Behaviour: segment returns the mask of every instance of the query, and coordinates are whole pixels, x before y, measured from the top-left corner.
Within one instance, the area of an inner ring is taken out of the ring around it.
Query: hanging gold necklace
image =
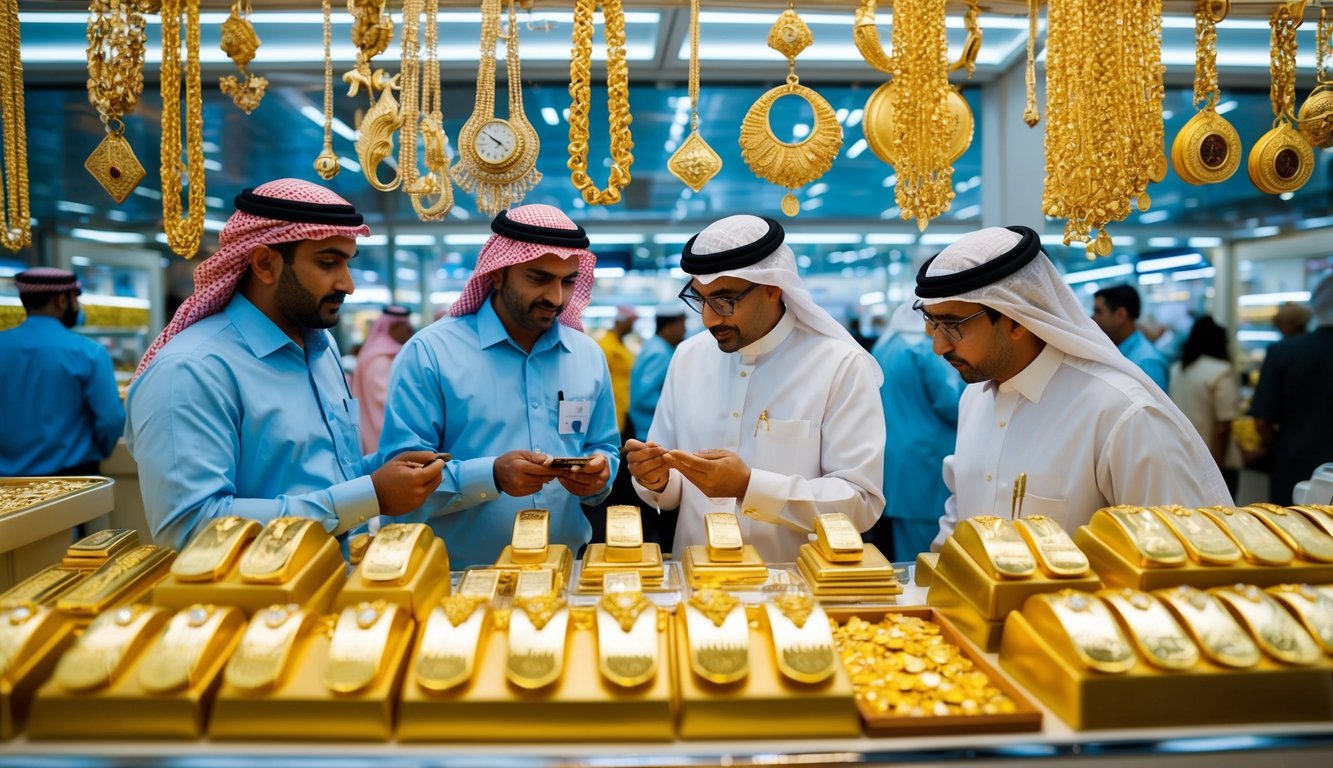
[[[690,31],[689,95],[691,112],[690,134],[671,157],[667,165],[669,171],[686,184],[695,192],[699,192],[722,168],[722,159],[702,137],[698,131],[699,58],[698,46],[699,40],[699,0],[691,0],[690,11]]]
[[[1312,147],[1292,125],[1295,95],[1297,31],[1302,22],[1306,0],[1279,4],[1270,19],[1271,37],[1271,79],[1270,96],[1274,117],[1273,128],[1258,139],[1252,148],[1247,163],[1247,172],[1253,184],[1265,194],[1280,194],[1297,190],[1308,181],[1313,171],[1314,159]]]
[[[1026,49],[1025,82],[1025,106],[1023,116],[1024,123],[1030,127],[1034,127],[1040,122],[1040,113],[1038,108],[1035,90],[1035,51],[1038,32],[1038,17],[1040,0],[1028,0],[1028,19],[1029,25]]]
[[[788,190],[780,202],[784,215],[796,216],[801,206],[792,191],[818,178],[828,171],[842,146],[842,129],[834,111],[825,99],[812,89],[801,85],[795,71],[795,58],[813,42],[813,34],[789,2],[789,7],[779,17],[770,30],[767,45],[788,58],[789,72],[785,84],[767,91],[749,108],[741,126],[739,140],[743,158],[753,174]],[[769,112],[778,98],[793,95],[805,100],[813,112],[813,125],[808,136],[799,143],[789,144],[777,138],[769,122]]]
[[[205,209],[205,180],[202,140],[202,100],[199,59],[200,33],[198,3],[181,0],[162,0],[161,16],[163,48],[160,76],[160,89],[162,109],[161,178],[163,209],[163,225],[171,251],[189,260],[197,253],[202,238]],[[185,68],[185,158],[182,164],[180,94],[181,90],[180,33],[182,4],[185,16],[186,55]],[[188,175],[188,211],[185,219],[181,218],[182,175]]]
[[[26,131],[17,0],[4,0],[2,35],[0,42],[0,131],[3,135],[4,167],[3,185],[6,195],[6,206],[0,243],[11,252],[31,245],[31,230],[28,173],[26,159]]]
[[[1230,178],[1239,167],[1242,151],[1240,139],[1234,127],[1215,110],[1220,97],[1216,64],[1216,25],[1224,19],[1229,11],[1229,0],[1199,0],[1195,12],[1196,38],[1196,65],[1193,99],[1196,108],[1202,103],[1202,108],[1182,127],[1172,144],[1171,153],[1172,165],[1182,180],[1195,185],[1217,183]]]
[[[251,0],[236,0],[232,5],[230,15],[221,26],[220,47],[236,65],[245,77],[243,83],[231,75],[220,78],[220,90],[231,97],[235,105],[248,115],[258,106],[264,95],[268,84],[267,79],[246,71],[247,65],[254,59],[261,42],[249,18],[251,11]]]
[[[1312,146],[1325,149],[1333,147],[1333,80],[1328,77],[1326,71],[1327,59],[1329,54],[1330,36],[1333,31],[1333,20],[1329,19],[1324,0],[1319,0],[1319,17],[1316,38],[1317,78],[1315,88],[1303,104],[1299,112],[1298,119],[1301,134]]]
[[[110,0],[93,0],[89,10],[88,37],[88,96],[104,126],[105,136],[85,161],[85,168],[118,204],[124,201],[146,174],[124,135],[123,115],[133,110],[142,91],[145,33],[145,19],[137,2],[114,2]]]
[[[332,77],[331,36],[331,0],[322,0],[323,18],[324,85],[323,98],[323,146],[314,163],[314,168],[323,179],[330,180],[337,176],[340,170],[340,162],[332,146],[333,96]]]
[[[407,0],[404,7],[404,52],[402,76],[408,81],[403,88],[403,127],[400,133],[400,171],[403,175],[403,186],[419,218],[424,221],[439,220],[447,214],[454,202],[446,148],[448,140],[443,128],[440,101],[440,75],[437,49],[438,15],[438,0],[426,0],[425,5],[425,68],[418,78],[419,65],[416,60],[416,31],[407,32],[407,16],[421,13],[421,0]],[[424,147],[427,174],[420,174],[417,167],[417,146],[419,137]],[[408,51],[409,38],[413,49],[410,75]],[[427,201],[432,195],[436,197],[433,203]],[[411,90],[410,104],[408,96],[409,86]]]
[[[509,6],[507,35],[500,35],[500,0],[482,0],[481,47],[473,112],[458,134],[459,159],[453,170],[455,183],[476,198],[478,210],[491,216],[520,202],[542,177],[535,167],[540,146],[536,131],[527,120],[523,108],[518,30],[513,2]],[[495,47],[499,38],[506,42],[508,120],[494,116],[495,87]]]
[[[575,0],[573,31],[574,48],[571,56],[570,71],[569,159],[566,166],[571,170],[571,181],[589,205],[613,205],[620,201],[622,188],[630,184],[633,142],[630,130],[631,117],[628,94],[628,70],[625,47],[625,21],[621,0]],[[602,5],[607,52],[607,91],[610,138],[611,165],[606,190],[599,190],[588,176],[590,90],[593,26],[593,14],[598,4]]]
[[[370,60],[387,48],[392,36],[393,26],[390,17],[384,12],[385,0],[348,0],[348,8],[354,19],[351,39],[358,49],[356,67],[342,76],[349,85],[349,96],[354,97],[364,86],[372,105],[361,119],[354,147],[365,178],[372,187],[380,191],[393,191],[400,185],[400,173],[395,173],[387,182],[378,178],[378,166],[393,155],[393,137],[402,123],[399,105],[392,92],[398,86],[399,75],[389,76],[381,69],[371,70]],[[381,95],[376,99],[377,90]]]

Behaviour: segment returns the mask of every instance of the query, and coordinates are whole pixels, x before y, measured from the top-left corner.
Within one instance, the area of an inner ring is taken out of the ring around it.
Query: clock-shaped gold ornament
[[[1247,163],[1247,172],[1252,182],[1259,190],[1268,194],[1279,194],[1295,191],[1308,181],[1313,171],[1314,159],[1312,147],[1293,125],[1297,31],[1302,22],[1306,0],[1297,0],[1279,5],[1270,18],[1271,37],[1270,96],[1275,117],[1272,129],[1261,137],[1252,148]]]
[[[1196,42],[1196,61],[1194,87],[1194,103],[1204,105],[1179,131],[1171,145],[1171,161],[1180,179],[1194,185],[1217,183],[1228,179],[1239,167],[1242,151],[1239,135],[1233,126],[1215,110],[1220,96],[1216,66],[1216,25],[1224,19],[1229,11],[1229,0],[1203,0],[1195,10]]]
[[[835,112],[826,100],[815,91],[800,84],[795,72],[795,57],[814,41],[809,28],[789,4],[770,30],[767,45],[788,58],[789,72],[786,83],[765,93],[750,107],[741,125],[739,141],[743,159],[755,175],[788,190],[781,203],[782,212],[790,217],[799,213],[800,205],[792,190],[815,180],[828,171],[843,144],[842,129]],[[809,136],[795,144],[783,142],[774,133],[769,122],[769,112],[778,98],[793,95],[807,101],[813,113],[813,124]]]
[[[667,167],[670,172],[689,186],[694,192],[698,192],[721,170],[722,160],[713,148],[703,139],[698,130],[699,57],[698,52],[699,30],[698,18],[699,12],[699,0],[691,0],[690,17],[690,37],[689,94],[691,110],[690,134],[668,161]]]
[[[1317,62],[1317,85],[1302,105],[1298,114],[1298,123],[1301,134],[1312,146],[1325,149],[1333,147],[1333,80],[1329,79],[1326,73],[1326,65],[1330,44],[1330,36],[1333,31],[1333,22],[1329,19],[1326,6],[1322,0],[1319,5],[1320,12],[1316,38]]]

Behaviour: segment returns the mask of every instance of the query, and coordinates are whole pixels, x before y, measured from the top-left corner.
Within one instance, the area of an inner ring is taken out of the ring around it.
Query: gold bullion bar
[[[65,556],[72,559],[107,559],[139,543],[138,532],[133,529],[105,529],[91,534],[69,546]]]
[[[608,562],[617,563],[637,563],[643,560],[643,526],[639,507],[631,505],[614,505],[608,507],[606,513],[606,546],[603,553]]]
[[[811,543],[801,545],[798,551],[798,560],[803,560],[813,573],[822,581],[852,581],[869,579],[882,580],[891,580],[895,578],[892,565],[874,545],[867,545],[863,551],[865,556],[858,563],[832,563]]]
[[[0,606],[9,606],[29,602],[41,605],[50,604],[60,595],[75,585],[86,575],[87,571],[68,568],[62,565],[54,565],[46,568],[0,594]]]
[[[236,650],[228,662],[224,672],[224,680],[230,685],[248,692],[270,691],[280,687],[290,667],[295,647],[310,634],[315,623],[315,616],[295,603],[283,605],[274,604],[257,613],[246,629]]]
[[[111,684],[122,674],[129,661],[153,638],[170,615],[165,609],[141,605],[121,607],[98,616],[84,633],[61,658],[54,673],[54,679],[66,690],[78,692],[91,690]]]
[[[534,598],[550,594],[555,590],[555,570],[548,568],[539,568],[539,569],[519,571],[514,591],[514,600]]]
[[[1318,528],[1333,537],[1333,506],[1323,505],[1299,505],[1291,508],[1303,514]]]
[[[1279,661],[1289,664],[1303,666],[1314,664],[1322,658],[1322,650],[1306,630],[1266,592],[1254,585],[1238,585],[1214,588],[1209,591],[1220,598],[1248,630],[1258,643],[1261,649]]]
[[[73,588],[58,599],[57,605],[61,610],[81,614],[99,613],[135,587],[141,579],[151,578],[160,566],[170,562],[175,556],[175,551],[155,545],[140,545],[110,559]]]
[[[374,684],[380,678],[390,647],[390,641],[396,624],[401,624],[403,610],[400,606],[377,600],[346,607],[339,616],[333,632],[323,676],[325,687],[334,693],[349,694],[358,692]]]
[[[241,557],[239,571],[242,580],[251,583],[284,583],[302,568],[323,542],[324,528],[314,520],[300,517],[282,517],[271,520]]]
[[[997,516],[985,515],[963,519],[955,529],[954,538],[992,579],[1027,579],[1036,573],[1036,561],[1028,546],[1011,521]]]
[[[1142,568],[1177,567],[1185,564],[1187,557],[1184,545],[1159,518],[1147,508],[1127,505],[1116,505],[1095,511],[1089,526],[1123,556]]]
[[[460,592],[444,599],[441,604],[433,608],[424,625],[420,647],[415,667],[417,683],[424,689],[439,692],[446,691],[472,678],[479,640],[489,622],[489,598]]]
[[[1288,547],[1294,550],[1297,555],[1307,560],[1323,563],[1333,563],[1333,538],[1317,528],[1303,515],[1274,504],[1260,503],[1248,506],[1247,509],[1271,528]]]
[[[743,542],[738,519],[733,513],[705,513],[706,547],[709,560],[719,563],[738,562],[742,559]]]
[[[236,561],[242,549],[257,536],[263,527],[259,522],[237,516],[229,516],[212,520],[180,553],[172,565],[171,572],[178,580],[186,582],[202,582],[217,581],[225,577]]]
[[[1238,545],[1206,514],[1177,505],[1167,507],[1152,507],[1153,511],[1183,544],[1189,557],[1200,564],[1211,565],[1230,565],[1240,561],[1243,555]]]
[[[1288,584],[1268,588],[1268,593],[1287,607],[1300,621],[1311,635],[1322,647],[1326,653],[1333,654],[1333,599],[1309,584],[1294,585]]]
[[[1269,527],[1244,508],[1216,506],[1198,510],[1216,522],[1239,546],[1245,559],[1252,564],[1271,566],[1283,566],[1291,564],[1295,554]]]
[[[1063,590],[1058,593],[1043,593],[1030,598],[1047,607],[1056,622],[1070,640],[1079,660],[1090,669],[1113,674],[1126,672],[1134,667],[1136,660],[1134,651],[1111,615],[1105,603],[1092,594],[1074,590]]]
[[[1042,571],[1050,578],[1080,578],[1090,573],[1090,564],[1085,554],[1077,547],[1064,529],[1052,519],[1043,515],[1032,515],[1013,520],[1016,529],[1028,545]]]
[[[367,581],[379,583],[397,583],[406,579],[414,559],[419,563],[428,550],[435,536],[426,524],[392,524],[382,527],[372,541],[360,565],[362,578]]]
[[[1199,663],[1200,653],[1197,645],[1191,640],[1165,605],[1146,592],[1126,588],[1119,590],[1102,590],[1096,594],[1105,601],[1143,657],[1153,666],[1171,670],[1190,670]]]
[[[6,674],[10,668],[17,668],[24,657],[32,650],[29,646],[41,627],[52,618],[52,610],[31,602],[13,604],[0,610],[0,680],[4,679]]]
[[[493,569],[478,569],[466,570],[458,588],[458,593],[465,596],[482,598],[488,603],[494,599],[500,582],[501,571]]]
[[[828,560],[835,563],[857,563],[863,558],[865,546],[860,534],[845,513],[824,513],[816,516],[814,523],[816,538],[815,545]]]
[[[549,543],[549,511],[544,509],[527,509],[516,512],[511,541],[511,558],[513,562],[526,564],[545,562]]]
[[[141,686],[150,693],[165,693],[181,689],[198,683],[201,669],[215,658],[244,622],[244,615],[235,607],[195,604],[173,616],[164,631],[147,651],[138,671],[138,679]]]
[[[1211,661],[1221,666],[1240,669],[1252,667],[1260,662],[1261,652],[1253,640],[1215,596],[1187,585],[1158,590],[1153,593],[1169,608],[1206,657]]]

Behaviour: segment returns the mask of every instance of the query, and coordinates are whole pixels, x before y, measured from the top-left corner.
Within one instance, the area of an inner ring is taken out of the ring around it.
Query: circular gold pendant
[[[896,128],[894,121],[893,96],[894,80],[877,87],[867,100],[862,119],[863,131],[868,145],[874,154],[887,164],[895,165],[892,150]],[[966,151],[972,140],[974,128],[974,118],[965,98],[954,88],[949,88],[947,103],[952,129],[949,136],[950,153],[949,164],[956,162]]]
[[[781,209],[784,214],[789,217],[794,217],[800,212],[800,204],[795,195],[790,192],[782,198],[781,205]]]
[[[739,140],[743,159],[755,175],[781,187],[791,190],[811,182],[828,171],[842,146],[842,130],[833,108],[817,92],[793,81],[767,91],[750,107],[741,125]],[[808,136],[799,143],[789,144],[778,139],[769,123],[769,112],[779,97],[793,95],[803,99],[809,104],[813,113],[813,125]],[[789,208],[784,200],[784,213]]]
[[[1251,151],[1246,168],[1253,184],[1266,194],[1280,194],[1297,190],[1307,182],[1312,174],[1314,162],[1313,149],[1298,132],[1284,121],[1258,139]]]
[[[1301,106],[1298,117],[1299,129],[1301,134],[1311,146],[1325,149],[1333,147],[1333,89],[1326,85],[1321,85],[1315,89]]]
[[[1112,239],[1107,232],[1103,229],[1099,234],[1095,241],[1089,244],[1090,248],[1099,256],[1104,257],[1111,255],[1113,248],[1113,243]]]
[[[1239,167],[1242,151],[1240,139],[1234,127],[1224,118],[1211,109],[1205,109],[1194,116],[1181,129],[1172,144],[1172,161],[1178,175],[1188,183],[1196,185],[1217,183],[1228,179]]]

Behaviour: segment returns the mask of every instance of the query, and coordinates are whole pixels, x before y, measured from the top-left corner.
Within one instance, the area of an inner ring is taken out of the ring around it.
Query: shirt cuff
[[[458,471],[460,491],[451,507],[469,508],[498,498],[501,494],[495,483],[494,470],[495,457],[486,457],[460,461]]]
[[[744,497],[741,502],[742,513],[747,517],[775,524],[787,500],[785,494],[788,484],[788,476],[752,467],[748,486]]]
[[[338,521],[338,526],[331,532],[337,536],[365,523],[372,518],[380,514],[379,502],[370,475],[364,475],[350,481],[333,486],[329,490]]]

